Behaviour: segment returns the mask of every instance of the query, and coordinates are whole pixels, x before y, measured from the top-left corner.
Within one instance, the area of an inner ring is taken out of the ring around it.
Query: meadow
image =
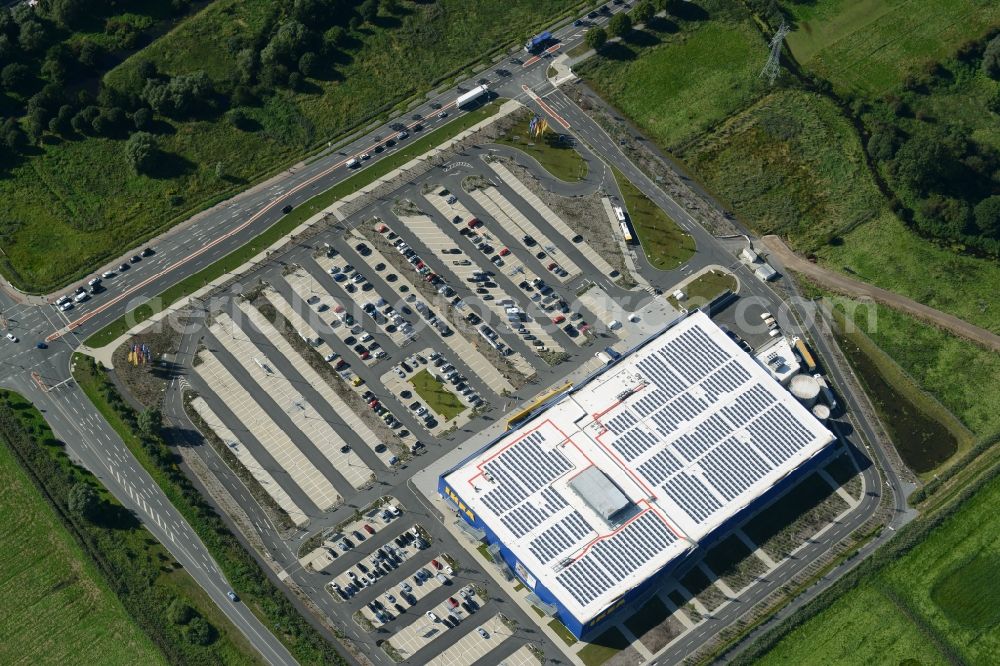
[[[7,664],[24,663],[166,664],[161,653],[132,620],[119,600],[22,469],[5,443],[0,443],[0,511],[9,518],[0,534],[0,593],[4,601],[0,608],[0,662]]]
[[[153,129],[163,155],[155,175],[138,175],[127,166],[124,140],[79,136],[66,140],[47,140],[0,179],[0,199],[7,205],[1,233],[5,255],[0,260],[5,275],[20,287],[37,291],[52,290],[223,198],[228,197],[347,132],[389,112],[406,100],[446,83],[492,51],[521,40],[535,28],[579,3],[571,0],[513,0],[503,3],[477,3],[473,8],[461,0],[444,0],[431,4],[402,2],[399,16],[383,16],[375,23],[351,32],[341,58],[322,79],[306,79],[298,90],[280,88],[241,107],[249,119],[242,130],[221,115],[183,121],[157,118]],[[161,73],[178,74],[206,70],[221,91],[231,89],[238,47],[259,39],[273,27],[275,4],[267,0],[216,0],[105,75],[106,87],[127,86],[143,62],[153,62]]]
[[[878,96],[899,85],[908,73],[930,60],[940,60],[950,56],[962,43],[983,33],[1000,20],[1000,5],[989,0],[819,0],[815,2],[781,1],[782,8],[794,19],[793,31],[787,38],[788,45],[798,62],[831,82],[837,92],[870,96]]]
[[[680,156],[693,173],[757,232],[779,234],[800,251],[816,251],[825,246],[830,239],[873,218],[884,205],[884,200],[865,167],[863,153],[853,128],[830,101],[816,94],[799,90],[778,90],[764,97],[685,149]]]
[[[832,664],[912,663],[933,664],[961,661],[972,664],[992,664],[1000,650],[1000,579],[994,574],[1000,564],[1000,518],[995,510],[1000,498],[1000,476],[995,476],[911,550],[868,577],[863,582],[786,636],[759,663],[767,665],[797,663]]]
[[[600,55],[589,59],[576,68],[578,74],[597,92],[641,127],[660,146],[673,150],[714,126],[758,97],[762,90],[758,73],[767,56],[767,45],[741,5],[710,0],[699,4],[706,14],[697,14],[690,19],[655,19],[646,29],[605,48]],[[685,9],[693,12],[694,5]]]

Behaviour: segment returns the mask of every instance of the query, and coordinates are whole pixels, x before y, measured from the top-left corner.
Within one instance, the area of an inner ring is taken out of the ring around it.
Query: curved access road
[[[1000,351],[1000,337],[988,330],[974,325],[950,314],[940,311],[901,295],[846,276],[813,263],[793,252],[782,239],[774,235],[763,236],[761,241],[770,252],[778,258],[779,263],[787,268],[803,274],[823,286],[852,297],[868,297],[875,301],[914,316],[995,351]]]

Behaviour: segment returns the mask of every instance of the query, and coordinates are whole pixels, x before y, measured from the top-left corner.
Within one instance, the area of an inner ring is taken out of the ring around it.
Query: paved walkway
[[[806,276],[823,286],[852,297],[868,297],[875,301],[914,316],[995,351],[1000,351],[1000,336],[956,317],[885,289],[873,286],[810,262],[796,254],[778,236],[768,235],[760,240],[783,266]]]

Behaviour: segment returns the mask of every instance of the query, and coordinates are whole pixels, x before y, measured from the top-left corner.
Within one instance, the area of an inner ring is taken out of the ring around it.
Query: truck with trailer
[[[810,351],[802,338],[796,337],[794,341],[795,348],[807,369],[811,373],[815,373],[817,368],[816,363]]]
[[[550,31],[544,31],[527,40],[524,46],[524,51],[531,53],[535,53],[541,50],[553,37]]]
[[[481,97],[489,92],[487,85],[480,85],[459,96],[456,101],[456,108],[460,108],[476,101]]]

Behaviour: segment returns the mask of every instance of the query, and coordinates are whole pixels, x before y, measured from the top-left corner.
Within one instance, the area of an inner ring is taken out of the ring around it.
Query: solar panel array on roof
[[[676,541],[677,537],[655,511],[647,510],[613,534],[595,543],[587,553],[565,568],[557,575],[557,579],[579,604],[585,605],[614,587],[647,562],[658,552]]]
[[[471,522],[480,523],[508,547],[503,552],[509,564],[520,563],[542,585],[554,595],[561,609],[584,623],[649,576],[683,557],[716,528],[832,441],[833,437],[751,358],[742,352],[703,313],[694,313],[653,343],[603,373],[600,379],[563,396],[517,431],[508,434],[442,479],[445,496],[462,498],[474,512],[463,513]],[[617,529],[610,523],[625,521]]]
[[[767,388],[755,383],[746,386],[752,375],[720,348],[718,344],[698,328],[691,328],[664,345],[661,349],[636,363],[636,368],[646,377],[650,386],[628,402],[605,424],[610,433],[601,440],[628,462],[633,463],[649,488],[659,488],[697,523],[704,522],[775,467],[812,441],[813,434],[798,422]],[[732,439],[733,431],[744,427],[751,437],[751,445]],[[731,403],[712,413],[713,403],[729,399]],[[698,469],[680,471],[695,462]]]

